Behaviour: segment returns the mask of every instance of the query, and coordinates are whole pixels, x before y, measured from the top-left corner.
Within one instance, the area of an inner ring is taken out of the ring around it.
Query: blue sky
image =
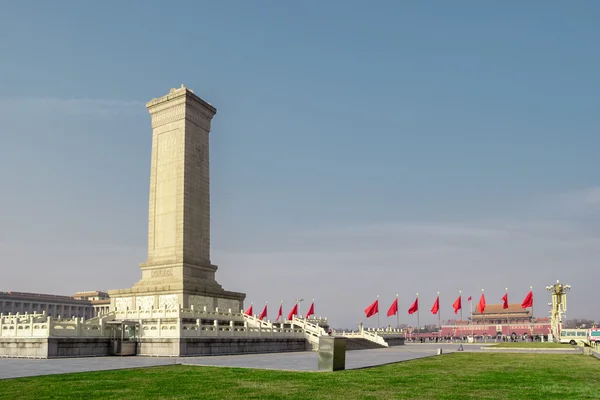
[[[438,291],[442,292],[442,318],[448,318],[458,288],[473,294],[485,288],[491,302],[498,301],[508,286],[511,300],[521,301],[531,284],[537,292],[540,315],[546,312],[544,287],[557,279],[573,285],[567,317],[600,317],[591,299],[598,290],[586,276],[596,276],[600,249],[600,165],[599,150],[600,51],[600,4],[593,1],[564,2],[546,1],[487,3],[466,1],[450,4],[446,2],[303,2],[299,4],[276,2],[118,2],[3,2],[0,17],[0,183],[0,265],[3,273],[0,289],[71,294],[79,290],[126,288],[140,278],[139,263],[145,261],[151,129],[144,103],[183,83],[218,109],[211,131],[212,259],[220,267],[216,278],[226,289],[247,292],[247,302],[288,305],[297,297],[316,298],[317,314],[328,315],[334,326],[352,327],[365,318],[362,311],[379,294],[384,308],[401,291],[400,310],[406,310],[417,291],[421,293],[422,321],[436,320],[428,311]],[[403,311],[401,321],[416,323]]]

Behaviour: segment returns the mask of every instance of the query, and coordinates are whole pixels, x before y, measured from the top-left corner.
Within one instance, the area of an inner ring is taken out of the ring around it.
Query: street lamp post
[[[557,338],[554,340],[559,340],[560,336],[562,318],[562,314],[567,312],[566,292],[570,291],[571,287],[570,285],[563,285],[557,280],[556,284],[546,287],[547,291],[551,292],[552,296],[551,311],[551,328],[552,334]]]

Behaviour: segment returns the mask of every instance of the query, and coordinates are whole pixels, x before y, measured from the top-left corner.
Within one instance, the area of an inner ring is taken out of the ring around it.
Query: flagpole
[[[482,322],[483,320],[485,323],[485,319],[483,315],[484,313],[484,309],[482,312],[480,309],[481,315]],[[482,294],[484,293],[484,289],[482,289]]]
[[[417,307],[417,330],[420,335],[420,321],[419,312],[420,314],[419,309],[420,307]],[[416,293],[417,299],[418,302],[418,295],[420,294]]]
[[[438,310],[438,325],[441,332],[441,310],[442,309]],[[439,301],[440,292],[437,292],[438,298]]]
[[[506,313],[507,315],[507,326],[508,332],[510,335],[510,330],[509,313],[509,308],[508,306],[507,309]],[[508,288],[505,288],[506,298],[507,307],[508,305]]]
[[[461,299],[460,317],[461,323],[462,324],[463,315],[462,314],[462,290],[459,290],[459,296]]]
[[[472,335],[471,335],[474,341],[474,332],[473,319],[472,302],[473,304],[472,297],[471,295],[471,301],[469,301],[470,305],[471,321],[470,321],[472,329]]]
[[[532,320],[531,318],[532,324],[532,337],[533,335],[533,331],[535,327],[534,322],[535,324],[534,317],[534,305],[532,300],[532,307],[531,305],[532,311],[531,309],[532,316]],[[532,286],[530,286],[530,290],[532,293]]]
[[[397,329],[399,329],[399,301],[398,303],[399,294],[397,294],[396,305],[396,309],[397,325]]]
[[[380,313],[378,309],[377,315],[378,319],[376,320],[378,320],[377,329],[378,330],[380,326]],[[377,297],[377,301],[378,303],[379,296],[378,294]]]

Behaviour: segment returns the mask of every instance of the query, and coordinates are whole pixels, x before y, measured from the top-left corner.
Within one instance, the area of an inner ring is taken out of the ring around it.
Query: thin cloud
[[[571,209],[595,210],[596,211],[600,210],[600,187],[590,187],[580,190],[561,194],[557,197],[560,203]]]

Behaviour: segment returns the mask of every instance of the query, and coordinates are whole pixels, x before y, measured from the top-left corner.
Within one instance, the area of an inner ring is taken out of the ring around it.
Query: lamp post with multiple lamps
[[[558,341],[560,339],[560,335],[562,319],[562,314],[567,312],[566,292],[570,291],[571,287],[570,285],[563,285],[557,280],[556,284],[546,287],[547,291],[551,292],[552,296],[552,303],[548,304],[552,306],[551,312],[551,332],[554,337],[554,341]]]

